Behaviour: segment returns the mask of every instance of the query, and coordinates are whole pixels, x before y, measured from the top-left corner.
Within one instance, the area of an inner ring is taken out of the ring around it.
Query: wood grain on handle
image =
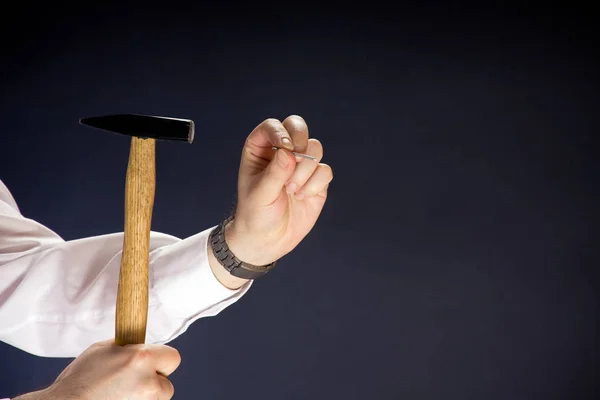
[[[123,249],[117,296],[115,341],[117,345],[140,344],[145,342],[148,309],[149,249],[151,223],[155,192],[155,139],[132,138],[126,178],[124,232]]]

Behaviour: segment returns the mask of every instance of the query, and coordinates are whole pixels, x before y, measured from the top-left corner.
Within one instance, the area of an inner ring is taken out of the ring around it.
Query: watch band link
[[[234,216],[230,216],[221,223],[210,233],[209,240],[211,246],[214,254],[218,261],[231,275],[245,279],[255,279],[262,276],[275,267],[276,261],[264,266],[258,266],[246,263],[240,260],[232,253],[227,244],[225,238],[225,226],[234,219]]]

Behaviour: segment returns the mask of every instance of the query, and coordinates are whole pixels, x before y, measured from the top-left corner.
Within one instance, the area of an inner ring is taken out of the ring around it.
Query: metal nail
[[[296,156],[307,159],[312,159],[310,160],[316,161],[316,157],[311,156],[304,154],[292,151],[292,155],[293,154]],[[279,148],[274,146],[272,148],[273,150],[277,150]]]

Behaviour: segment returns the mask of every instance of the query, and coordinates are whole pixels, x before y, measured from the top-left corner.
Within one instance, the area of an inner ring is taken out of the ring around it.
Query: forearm
[[[51,357],[75,357],[92,343],[113,337],[114,331],[116,291],[120,266],[120,250],[122,246],[122,233],[101,236],[66,242],[34,222],[0,215],[0,226],[11,228],[24,244],[18,247],[13,244],[10,236],[0,238],[0,334],[0,340],[35,355]],[[250,286],[238,281],[219,265],[215,258],[210,263],[207,242],[209,230],[183,240],[153,231],[151,238],[150,271],[150,297],[147,342],[166,343],[180,335],[193,322],[199,318],[215,315],[241,297]]]

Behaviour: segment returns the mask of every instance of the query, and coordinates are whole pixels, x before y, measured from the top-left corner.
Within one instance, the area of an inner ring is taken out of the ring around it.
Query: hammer
[[[155,140],[165,140],[186,141],[191,144],[194,138],[194,124],[193,120],[133,114],[118,114],[83,118],[78,121],[84,125],[115,133],[132,136],[125,185],[125,203],[123,247],[116,303],[115,343],[119,345],[134,344],[145,343],[148,310],[149,284],[149,254],[151,223],[155,192]]]

